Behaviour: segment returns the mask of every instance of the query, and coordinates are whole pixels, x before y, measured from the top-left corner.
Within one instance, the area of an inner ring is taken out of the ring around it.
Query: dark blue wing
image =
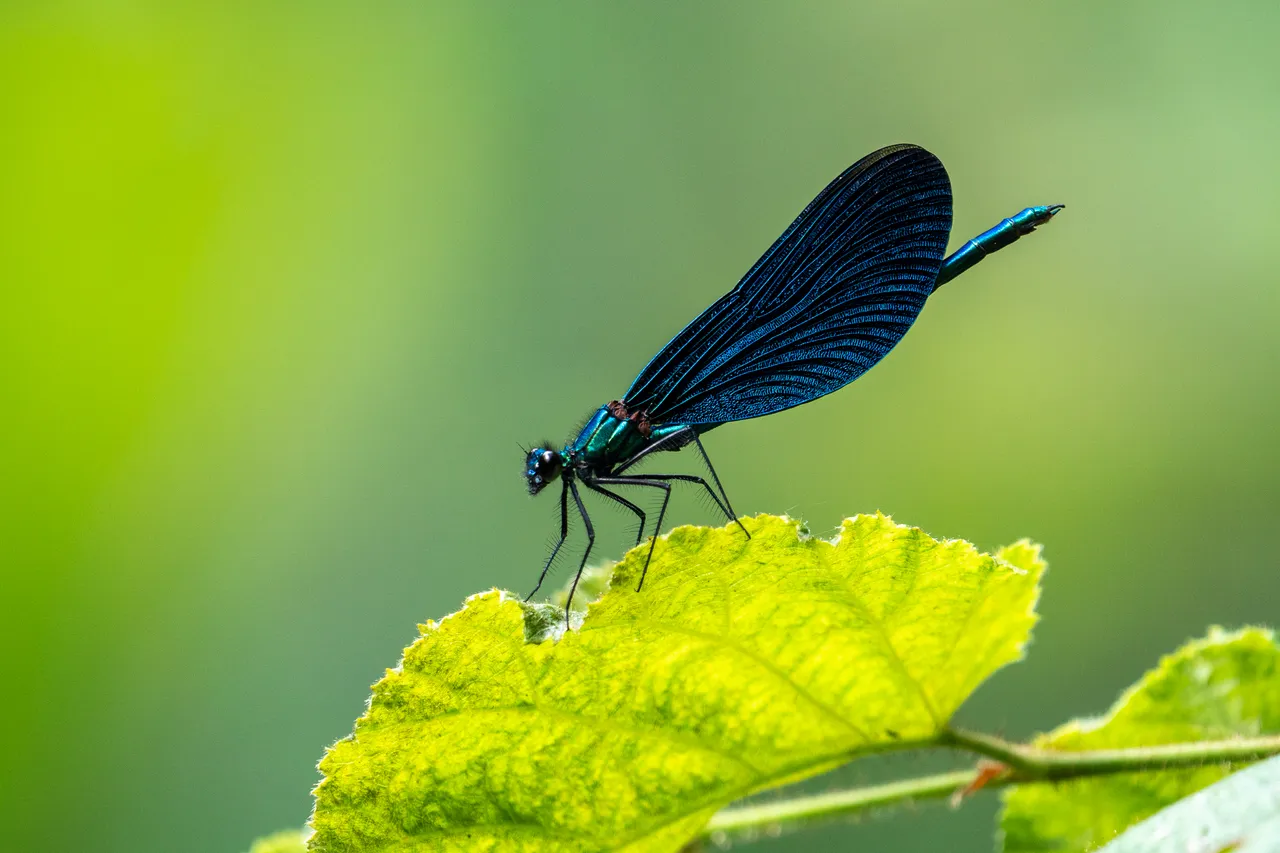
[[[637,377],[623,399],[629,410],[646,409],[652,423],[711,425],[770,414],[820,397],[848,384],[880,360],[908,331],[932,290],[948,240],[952,216],[949,178],[938,159],[918,146],[900,145],[881,149],[860,160],[835,179],[808,206],[735,287],[676,335]]]

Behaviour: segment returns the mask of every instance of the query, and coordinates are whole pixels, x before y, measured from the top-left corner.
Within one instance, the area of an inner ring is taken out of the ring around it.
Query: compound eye
[[[558,454],[550,450],[546,450],[540,455],[537,466],[540,472],[546,475],[554,477],[559,470],[561,465],[561,461]]]

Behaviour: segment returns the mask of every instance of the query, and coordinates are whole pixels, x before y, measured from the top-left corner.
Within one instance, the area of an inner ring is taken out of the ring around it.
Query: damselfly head
[[[547,485],[557,479],[561,473],[563,461],[560,453],[541,445],[532,449],[527,454],[524,474],[530,495],[535,495]]]

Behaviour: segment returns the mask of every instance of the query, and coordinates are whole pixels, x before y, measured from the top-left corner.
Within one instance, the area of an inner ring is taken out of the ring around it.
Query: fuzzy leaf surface
[[[634,550],[614,569],[611,587],[589,608],[580,626],[551,641],[529,642],[547,633],[549,605],[530,605],[497,590],[472,596],[460,612],[424,626],[397,668],[375,685],[368,712],[357,721],[353,735],[332,746],[321,763],[311,850],[335,853],[449,850],[536,851],[674,851],[696,835],[715,811],[747,794],[822,772],[862,754],[933,739],[954,711],[994,670],[1021,657],[1032,626],[1042,564],[1038,548],[1024,541],[986,556],[964,541],[940,541],[881,515],[848,518],[834,542],[803,536],[796,521],[767,515],[744,520],[753,538],[734,528],[682,527],[659,539],[644,589],[635,593],[645,547]]]
[[[1230,633],[1214,628],[1206,638],[1191,642],[1167,657],[1122,696],[1104,718],[1071,722],[1036,740],[1037,747],[1066,751],[1125,748],[1194,741],[1280,734],[1280,652],[1270,631],[1252,628]],[[1236,768],[1227,763],[1182,770],[1163,770],[1060,782],[1053,785],[1023,785],[1006,792],[1000,823],[1007,853],[1093,851],[1129,827],[1177,801],[1220,780]]]

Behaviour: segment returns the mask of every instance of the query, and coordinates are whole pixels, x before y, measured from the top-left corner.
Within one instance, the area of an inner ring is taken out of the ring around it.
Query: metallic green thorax
[[[609,472],[618,464],[629,459],[645,447],[673,433],[688,428],[680,425],[654,426],[648,429],[647,438],[639,423],[632,419],[617,417],[610,413],[608,405],[601,407],[590,419],[577,436],[562,452],[566,467],[573,465],[582,465],[598,473]]]

